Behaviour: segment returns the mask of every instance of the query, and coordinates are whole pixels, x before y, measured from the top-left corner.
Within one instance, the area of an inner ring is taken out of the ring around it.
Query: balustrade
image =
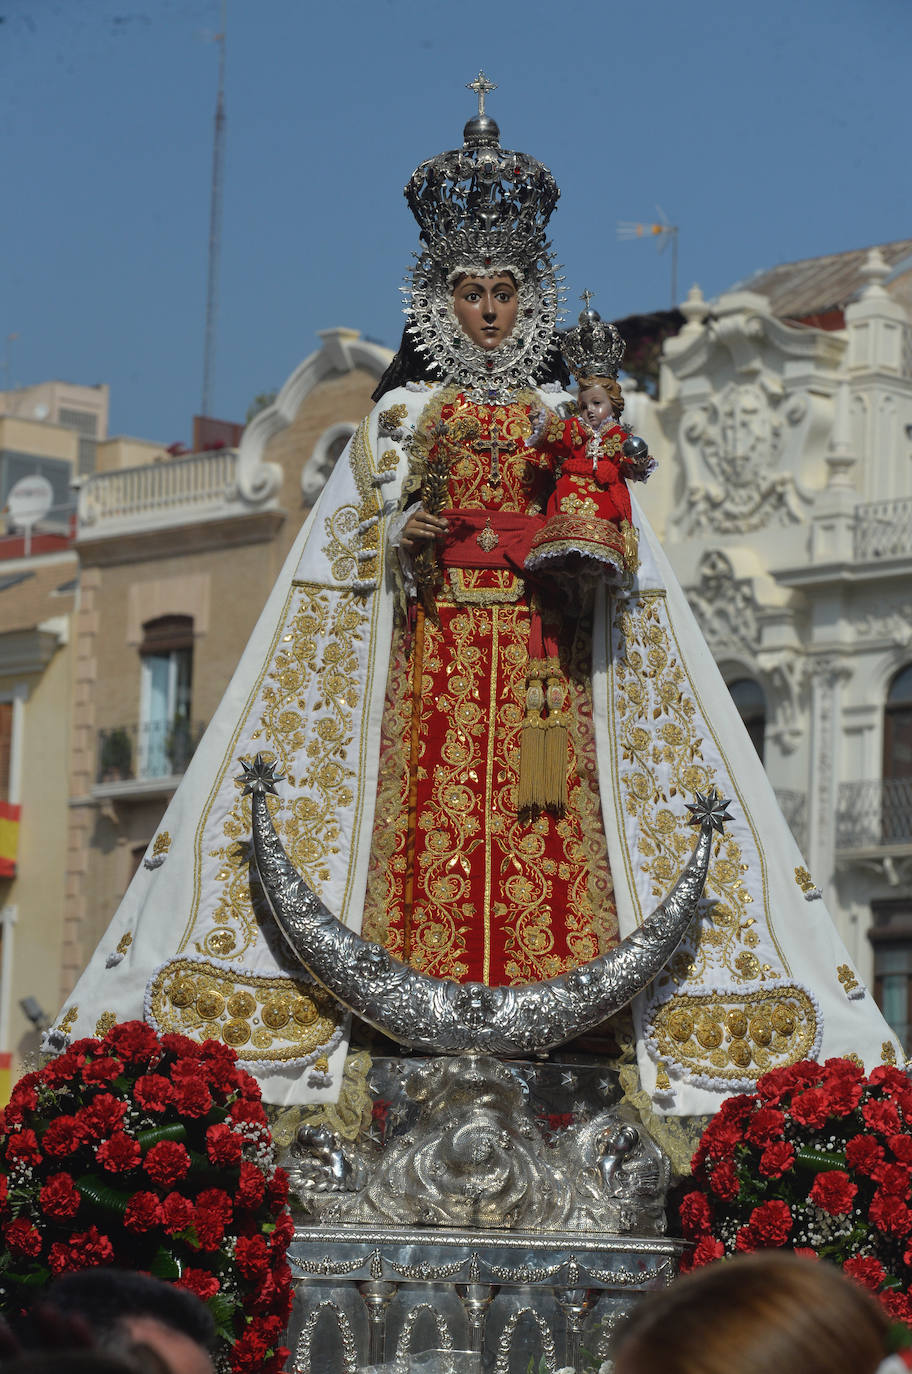
[[[225,449],[138,467],[93,475],[81,487],[79,499],[79,528],[89,527],[97,534],[107,521],[111,523],[147,519],[160,513],[187,509],[194,510],[221,505],[236,500],[237,452]]]
[[[854,556],[856,560],[862,562],[912,553],[912,499],[871,502],[857,506],[855,510],[854,541]]]
[[[912,777],[844,783],[840,785],[838,802],[836,842],[838,849],[881,848],[912,844]]]

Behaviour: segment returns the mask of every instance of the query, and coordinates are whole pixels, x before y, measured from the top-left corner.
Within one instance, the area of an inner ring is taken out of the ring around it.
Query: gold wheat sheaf
[[[440,421],[424,436],[415,440],[415,460],[420,479],[421,502],[429,514],[438,515],[446,508],[449,498],[449,482],[452,463],[460,448],[478,438],[481,432],[481,425],[473,415],[457,414],[448,422]],[[435,597],[442,583],[442,571],[439,563],[436,540],[429,540],[416,554],[414,562],[416,584],[425,613],[437,624],[438,620]]]

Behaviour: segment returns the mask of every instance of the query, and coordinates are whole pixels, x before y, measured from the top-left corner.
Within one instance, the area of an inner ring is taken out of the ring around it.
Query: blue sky
[[[670,263],[651,243],[618,241],[617,221],[654,219],[657,204],[680,226],[680,295],[696,280],[708,296],[773,263],[912,236],[907,164],[912,18],[910,0],[655,0],[651,3],[517,0],[228,0],[227,138],[220,304],[213,411],[240,420],[255,393],[276,388],[317,344],[316,331],[345,324],[393,346],[401,329],[399,285],[417,236],[400,190],[418,161],[458,142],[474,100],[464,85],[483,67],[500,88],[488,101],[506,144],[532,153],[551,166],[562,189],[551,235],[567,276],[571,304],[587,284],[603,313],[615,316],[668,305]],[[221,0],[0,0],[0,156],[4,207],[0,230],[0,382],[24,385],[52,377],[112,387],[112,430],[163,441],[187,440],[201,391],[212,134]]]

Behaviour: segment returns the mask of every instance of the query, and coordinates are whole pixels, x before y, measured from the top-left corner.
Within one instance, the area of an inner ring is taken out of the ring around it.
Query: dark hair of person
[[[61,1275],[41,1294],[40,1307],[83,1319],[98,1343],[110,1349],[119,1349],[125,1336],[124,1319],[131,1317],[147,1317],[186,1336],[208,1351],[215,1337],[215,1321],[205,1304],[190,1292],[153,1277],[118,1268],[95,1268]]]
[[[436,381],[442,380],[439,372],[417,347],[407,321],[397,352],[379,381],[372,395],[372,400],[378,403],[388,391],[404,386],[409,382]],[[530,382],[534,385],[556,383],[566,389],[570,383],[570,375],[555,339]]]
[[[4,1374],[171,1374],[164,1361],[138,1363],[126,1358],[95,1350],[63,1350],[51,1348],[29,1350],[4,1360],[1,1367]]]
[[[833,1265],[785,1253],[767,1251],[707,1265],[673,1283],[667,1290],[646,1296],[617,1330],[612,1344],[616,1374],[814,1374],[874,1374],[886,1354],[890,1318],[873,1297]]]

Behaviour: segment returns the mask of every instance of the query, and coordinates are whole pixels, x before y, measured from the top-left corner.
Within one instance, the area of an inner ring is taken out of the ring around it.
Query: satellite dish
[[[50,414],[50,408],[45,402],[39,402],[34,407],[33,414],[35,418],[42,421],[47,419]]]
[[[53,504],[53,489],[49,481],[39,473],[19,479],[11,489],[7,498],[7,508],[13,524],[18,527],[29,530],[47,515]]]

